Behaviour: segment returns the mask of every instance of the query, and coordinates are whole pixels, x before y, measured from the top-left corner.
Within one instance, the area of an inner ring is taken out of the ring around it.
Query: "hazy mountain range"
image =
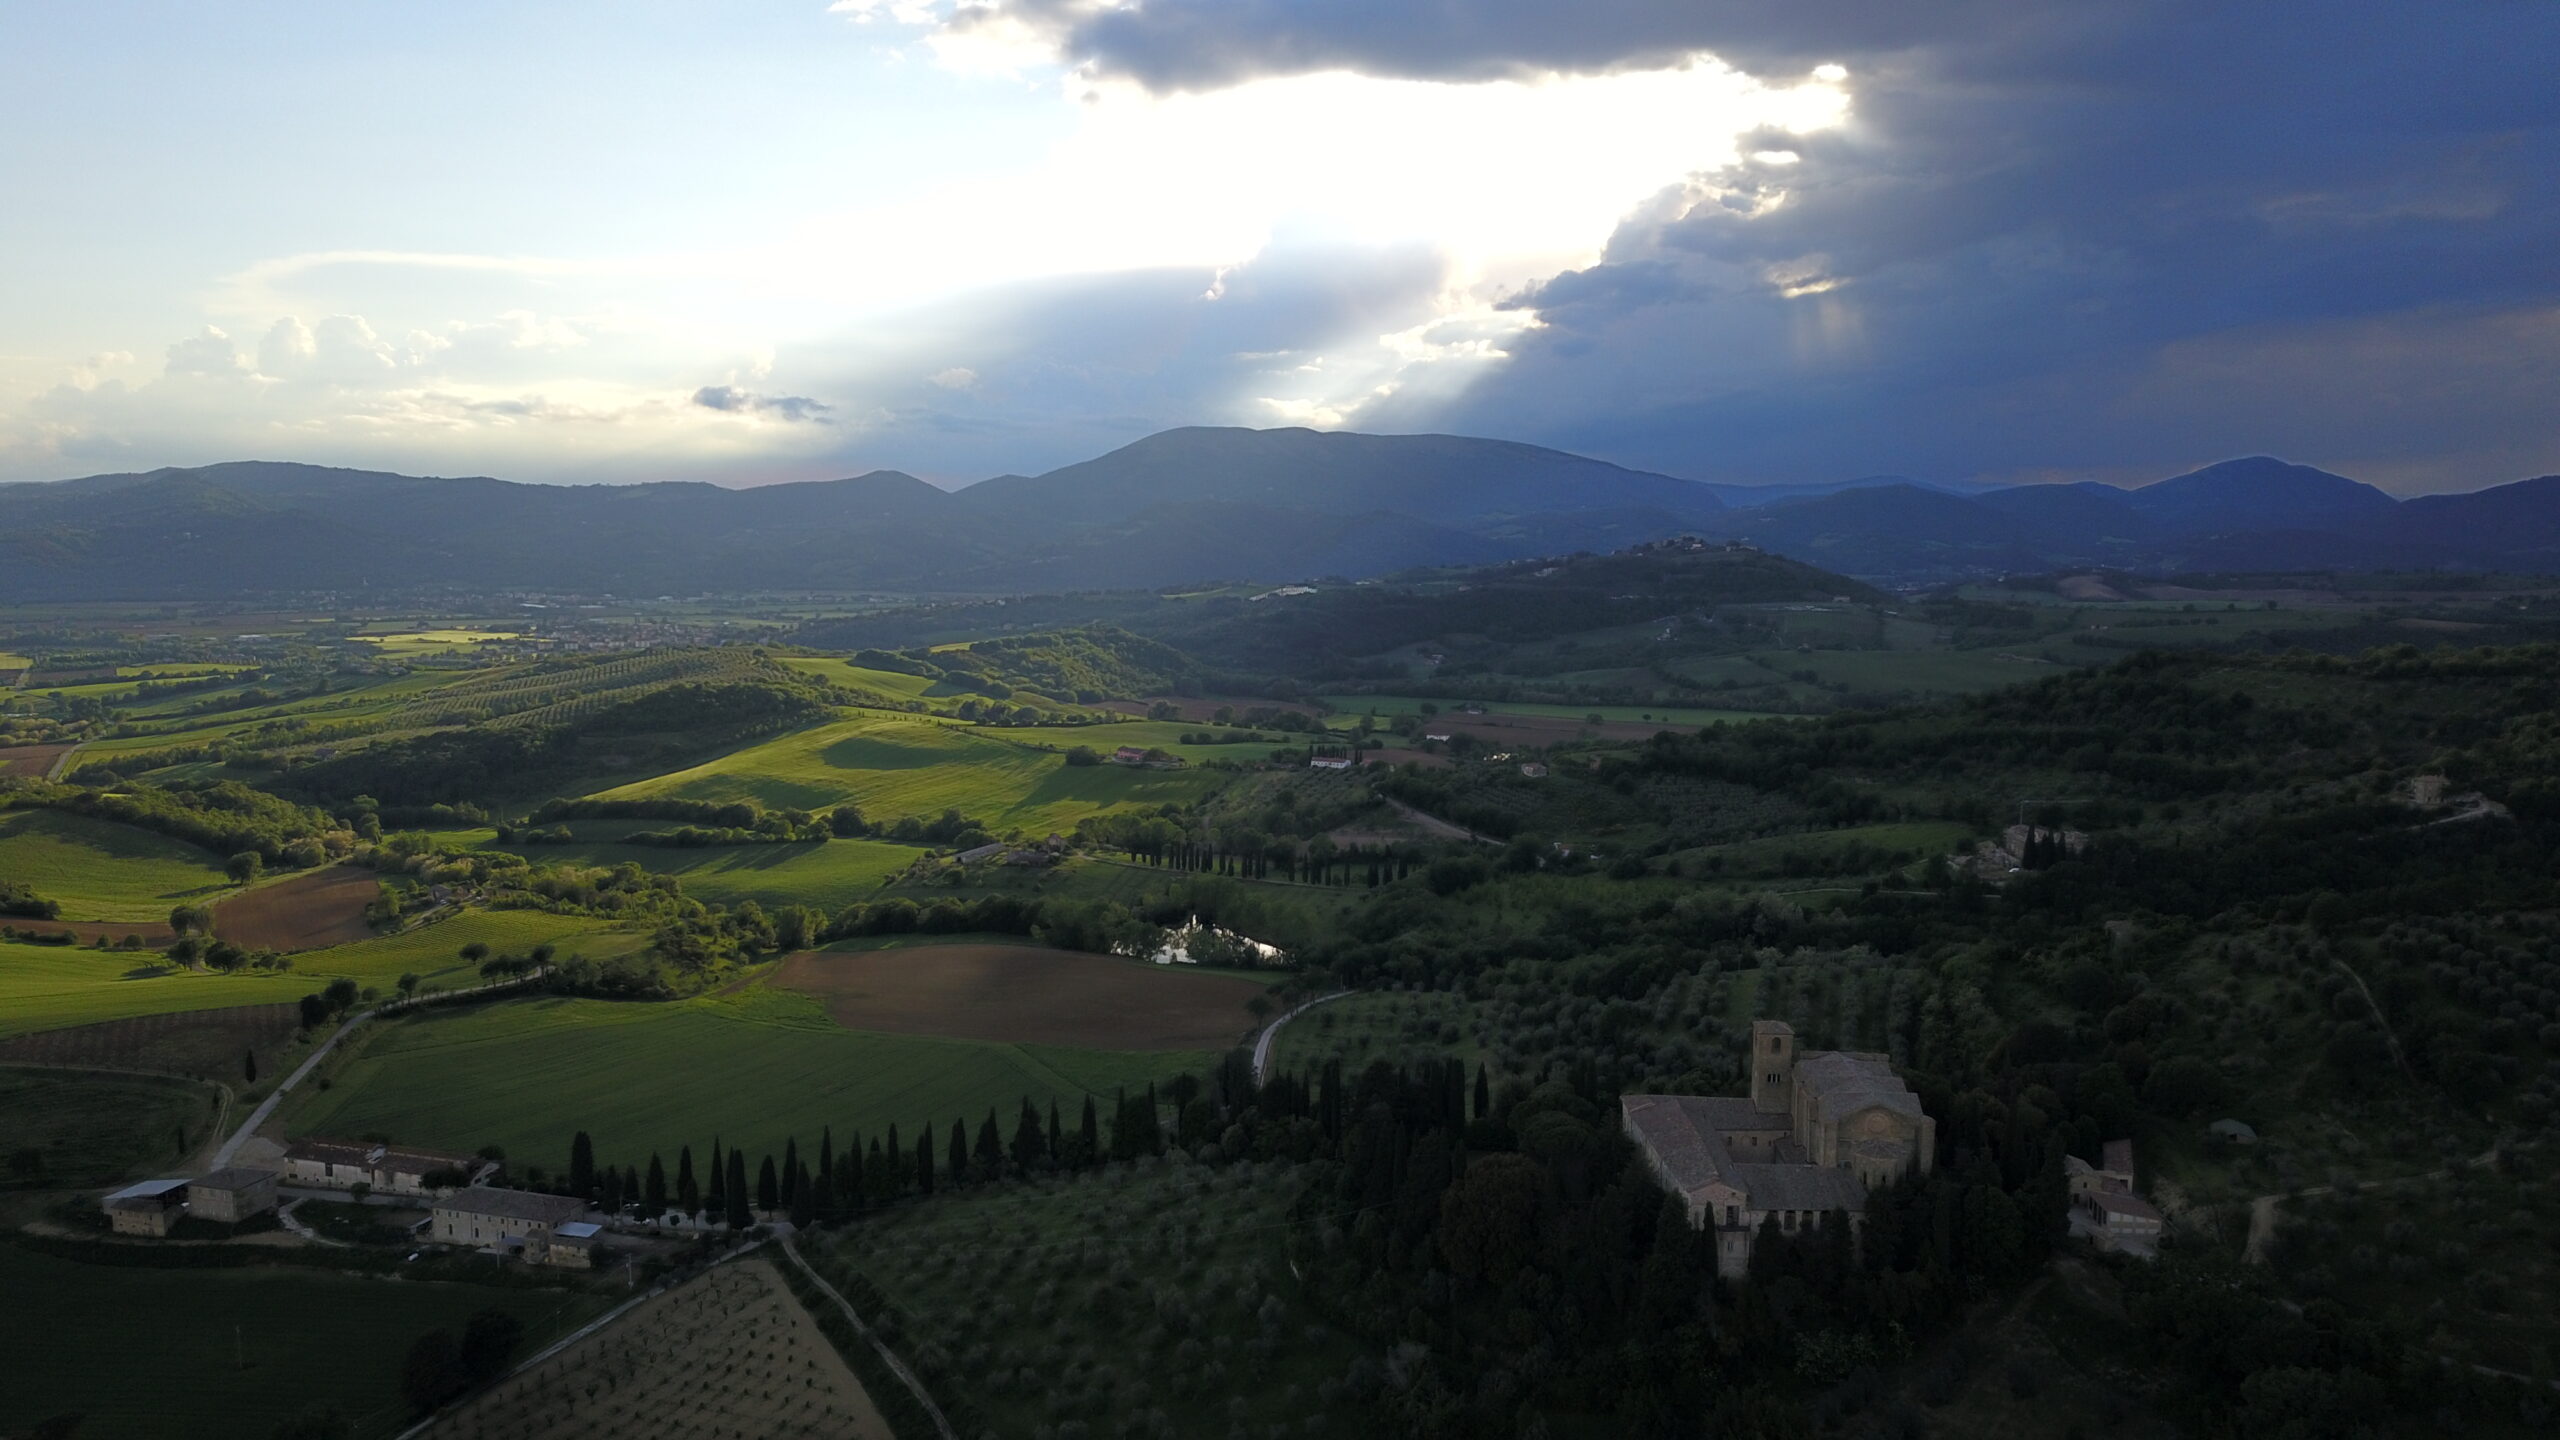
[[[1380,573],[1614,548],[1682,532],[1737,539],[1831,570],[1889,584],[2093,564],[2156,571],[2419,567],[2560,568],[2560,476],[2405,502],[2345,477],[2264,457],[2235,460],[2131,490],[2093,484],[1956,488],[1881,476],[1828,486],[1754,487],[1697,483],[1529,445],[1461,437],[1181,428],[1040,476],[1003,476],[950,492],[893,470],[833,481],[732,489],[698,483],[562,487],[253,461],[0,487],[0,599],[188,598],[299,590],[408,590],[435,585],[630,594],[793,588],[1010,593]]]

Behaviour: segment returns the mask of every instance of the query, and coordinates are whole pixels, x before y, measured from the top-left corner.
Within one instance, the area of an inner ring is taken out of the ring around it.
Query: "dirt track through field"
[[[380,893],[380,881],[370,872],[347,865],[316,870],[224,900],[215,909],[213,926],[216,936],[244,948],[286,951],[313,949],[367,939],[371,934],[364,910]]]
[[[836,1022],[854,1030],[1131,1051],[1225,1049],[1238,1043],[1255,1022],[1246,1004],[1265,987],[1249,979],[1026,945],[948,945],[865,952],[806,952],[787,958],[770,983],[818,997]]]

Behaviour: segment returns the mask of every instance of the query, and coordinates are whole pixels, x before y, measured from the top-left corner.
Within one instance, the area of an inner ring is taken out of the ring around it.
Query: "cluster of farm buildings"
[[[114,1233],[165,1239],[183,1219],[237,1226],[279,1209],[282,1189],[337,1191],[357,1196],[415,1197],[430,1209],[420,1237],[428,1242],[518,1258],[527,1263],[579,1268],[594,1266],[604,1226],[584,1219],[589,1205],[579,1198],[496,1186],[499,1165],[480,1157],[367,1142],[303,1138],[287,1145],[281,1170],[233,1165],[202,1177],[148,1180],[112,1192],[102,1203]]]

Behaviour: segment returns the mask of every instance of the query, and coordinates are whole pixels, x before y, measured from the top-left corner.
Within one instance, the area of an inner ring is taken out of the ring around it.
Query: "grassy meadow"
[[[202,904],[232,888],[218,858],[204,849],[137,828],[46,809],[0,810],[0,875],[60,904],[65,920],[164,921],[177,904]]]
[[[1095,744],[1089,736],[1118,726],[1079,730],[993,732],[924,718],[876,714],[804,729],[690,768],[602,792],[605,799],[663,797],[818,810],[852,802],[876,822],[957,809],[1001,831],[1017,829],[1034,834],[1071,829],[1078,819],[1117,808],[1191,802],[1214,788],[1218,777],[1195,771],[1155,771],[1116,766],[1069,767],[1061,754],[997,736],[1039,736],[1051,744]]]
[[[10,1154],[31,1149],[41,1155],[41,1170],[23,1182],[59,1187],[112,1185],[180,1161],[180,1133],[201,1134],[219,1108],[219,1093],[210,1085],[168,1077],[27,1067],[0,1067],[0,1133]],[[0,1176],[0,1185],[19,1178]]]
[[[978,1122],[991,1106],[1008,1118],[1025,1094],[1041,1105],[1055,1099],[1071,1119],[1086,1093],[1109,1099],[1114,1089],[1207,1069],[1215,1056],[1183,1052],[1133,1053],[853,1032],[838,1026],[809,998],[753,987],[734,994],[658,1004],[551,998],[424,1012],[377,1028],[333,1069],[330,1087],[299,1096],[286,1121],[290,1134],[388,1134],[403,1142],[468,1149],[496,1143],[518,1160],[555,1169],[565,1163],[573,1133],[586,1130],[602,1160],[641,1166],[655,1149],[672,1165],[679,1146],[691,1144],[702,1158],[713,1138],[778,1154],[787,1138],[814,1144],[823,1126],[873,1135],[895,1122],[910,1142],[921,1123]]]
[[[398,1389],[403,1356],[420,1335],[439,1328],[458,1334],[471,1314],[494,1307],[525,1323],[527,1353],[591,1318],[608,1300],[587,1292],[393,1280],[297,1268],[165,1269],[81,1264],[0,1243],[0,1293],[19,1298],[0,1306],[0,1354],[7,1355],[8,1384],[0,1387],[0,1433],[31,1434],[50,1418],[77,1414],[79,1440],[150,1440],[179,1434],[204,1440],[263,1440],[310,1405],[332,1405],[350,1417],[359,1436],[390,1436],[407,1417]]]

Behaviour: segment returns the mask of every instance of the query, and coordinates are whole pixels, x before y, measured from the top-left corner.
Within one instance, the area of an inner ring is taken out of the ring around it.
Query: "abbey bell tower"
[[[1791,1026],[1779,1020],[1758,1020],[1752,1024],[1750,1067],[1751,1099],[1757,1111],[1770,1114],[1791,1114],[1793,1107],[1793,1089],[1795,1058],[1795,1037]]]

